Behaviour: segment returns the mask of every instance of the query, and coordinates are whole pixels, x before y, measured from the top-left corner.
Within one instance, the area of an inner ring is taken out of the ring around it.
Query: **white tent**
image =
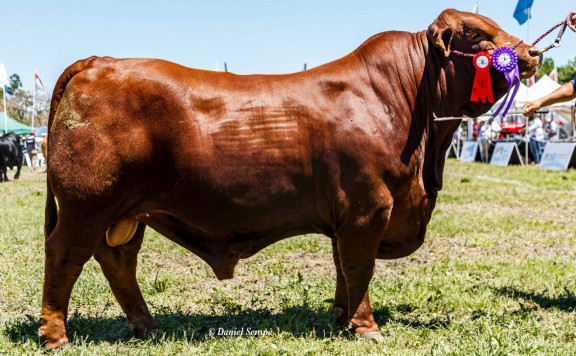
[[[552,80],[548,75],[544,75],[532,86],[528,88],[528,101],[532,101],[538,99],[542,97],[550,94],[561,86],[561,85]]]
[[[543,75],[533,86],[529,88],[528,101],[532,101],[550,94],[561,86],[547,75]],[[571,126],[573,121],[572,112],[573,102],[565,102],[552,105],[548,107],[552,112],[560,114],[552,117],[556,120],[562,121],[565,126]]]

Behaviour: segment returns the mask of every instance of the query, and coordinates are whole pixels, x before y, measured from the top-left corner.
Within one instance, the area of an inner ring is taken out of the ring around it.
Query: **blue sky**
[[[25,90],[32,88],[35,69],[50,92],[62,70],[75,61],[93,55],[120,57],[149,57],[165,59],[191,67],[206,69],[223,69],[223,62],[227,62],[229,71],[241,74],[258,73],[287,73],[301,70],[305,62],[311,67],[342,57],[353,50],[371,35],[388,30],[402,30],[415,32],[426,29],[443,9],[450,8],[471,12],[475,0],[442,0],[389,1],[385,0],[325,1],[259,1],[255,0],[235,1],[214,0],[210,1],[173,0],[153,1],[88,1],[54,0],[48,1],[0,0],[0,12],[3,16],[3,32],[0,36],[0,62],[4,62],[9,74],[17,73],[21,76]],[[534,0],[529,32],[530,43],[576,8],[575,0]],[[520,27],[512,16],[517,0],[478,0],[480,13],[494,19],[504,30],[525,40],[528,34],[526,24]],[[560,65],[576,56],[576,34],[567,30],[562,47],[547,53]],[[544,47],[552,42],[556,35],[556,31],[538,45]]]

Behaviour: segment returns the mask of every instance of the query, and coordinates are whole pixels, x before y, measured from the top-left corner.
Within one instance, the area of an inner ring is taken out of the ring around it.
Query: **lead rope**
[[[553,48],[556,48],[560,46],[562,37],[567,26],[571,30],[576,33],[576,27],[571,24],[571,18],[574,14],[574,12],[570,12],[566,17],[565,21],[559,23],[553,27],[537,39],[533,44],[533,46],[549,34],[558,27],[562,26],[556,38],[552,44],[545,48],[542,52],[543,53]],[[576,105],[575,103],[573,113],[573,126],[576,131]]]
[[[545,48],[542,52],[543,53],[550,49],[555,48],[560,46],[562,37],[567,26],[571,30],[576,33],[576,27],[570,24],[571,18],[574,12],[570,12],[567,16],[565,20],[559,23],[553,27],[541,36],[535,41],[533,42],[533,46],[537,44],[541,40],[552,32],[552,31],[561,26],[563,26],[559,32],[557,37],[551,45]]]

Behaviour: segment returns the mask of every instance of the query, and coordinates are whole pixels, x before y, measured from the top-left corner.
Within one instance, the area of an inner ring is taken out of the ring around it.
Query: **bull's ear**
[[[450,54],[450,50],[452,41],[454,34],[454,30],[444,23],[436,19],[435,22],[430,25],[427,31],[427,37],[435,46],[443,51],[446,58]]]

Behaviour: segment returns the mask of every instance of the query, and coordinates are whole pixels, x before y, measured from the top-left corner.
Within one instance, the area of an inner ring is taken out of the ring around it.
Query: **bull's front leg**
[[[332,245],[333,259],[335,264],[337,276],[336,285],[336,290],[332,310],[334,314],[336,323],[342,326],[348,326],[348,295],[346,282],[343,274],[340,262],[340,256],[338,252],[337,241],[334,237],[332,240]]]
[[[367,229],[360,230],[353,228],[338,234],[337,239],[337,247],[340,260],[340,265],[345,282],[347,291],[347,314],[349,326],[356,333],[367,339],[375,339],[380,340],[384,338],[379,331],[379,327],[375,321],[369,301],[369,284],[374,272],[376,257],[381,238],[386,224],[378,224]]]

